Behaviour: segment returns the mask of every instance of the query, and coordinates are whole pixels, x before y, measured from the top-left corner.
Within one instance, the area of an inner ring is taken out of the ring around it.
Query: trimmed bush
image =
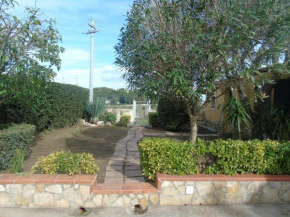
[[[113,124],[117,123],[116,122],[116,118],[117,120],[116,114],[112,112],[109,112],[105,113],[105,114],[102,118],[102,120],[106,123],[107,122],[111,122]]]
[[[160,125],[170,130],[178,130],[181,125],[189,122],[189,117],[186,111],[186,109],[184,105],[180,102],[169,98],[161,98],[158,103],[158,109],[159,121]]]
[[[262,141],[258,140],[247,141],[235,140],[215,140],[210,142],[208,146],[208,152],[217,158],[217,161],[211,166],[206,169],[206,173],[215,174],[220,174],[233,175],[237,173],[242,174],[246,173],[269,174],[290,174],[290,142],[282,142],[267,140]]]
[[[37,163],[32,167],[32,171],[35,173],[46,174],[65,174],[69,175],[80,174],[95,174],[98,170],[99,172],[99,168],[96,164],[92,154],[86,153],[76,153],[66,152],[60,151],[62,152],[54,152],[48,156],[47,157],[43,157],[43,156],[39,158]]]
[[[22,124],[18,125],[13,125],[9,128],[0,131],[0,170],[4,170],[8,168],[10,165],[12,159],[15,159],[17,152],[18,149],[22,150],[24,156],[30,154],[31,150],[31,146],[34,140],[35,133],[35,129],[36,129],[34,125]]]
[[[172,175],[179,175],[194,174],[198,173],[197,158],[193,157],[194,146],[187,142],[179,143],[168,139],[150,138],[145,138],[139,143],[140,151],[141,162],[143,170],[142,171],[145,176],[154,181],[157,172]]]
[[[149,114],[149,124],[153,127],[158,127],[159,125],[159,117],[157,112],[149,112],[148,116]]]
[[[229,175],[250,173],[265,174],[290,174],[290,142],[282,142],[267,140],[262,141],[258,140],[247,141],[235,140],[220,140],[209,141],[199,140],[194,145],[187,142],[179,143],[167,139],[151,138],[147,138],[140,141],[141,161],[143,169],[143,174],[150,179],[154,179],[157,172],[174,175],[194,174],[198,172],[203,172],[209,174],[224,174]],[[203,164],[202,160],[211,158],[213,162]]]
[[[37,95],[37,99],[34,99],[35,103],[30,103],[30,102],[19,104],[18,102],[2,105],[1,104],[0,111],[0,123],[8,123],[12,122],[17,123],[26,123],[35,125],[37,130],[41,131],[45,129],[62,128],[60,127],[70,126],[76,123],[78,119],[82,118],[85,105],[88,100],[89,93],[87,89],[74,85],[51,82],[47,84],[47,87],[42,95]]]
[[[119,122],[121,126],[127,126],[128,123],[130,123],[131,117],[130,115],[123,115],[122,117],[121,115],[120,121],[121,122]]]

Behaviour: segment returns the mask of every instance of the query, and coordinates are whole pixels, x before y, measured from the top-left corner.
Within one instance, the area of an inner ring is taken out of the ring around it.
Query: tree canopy
[[[59,70],[61,65],[60,53],[64,52],[64,48],[59,45],[62,39],[55,26],[55,21],[52,19],[48,19],[36,8],[25,8],[24,15],[15,16],[14,9],[17,4],[17,2],[13,0],[1,0],[0,3],[0,85],[0,104],[15,100],[24,102],[29,99],[33,99],[37,95],[41,95],[40,90],[45,86],[46,82],[52,79],[55,75],[54,68]]]
[[[269,82],[268,72],[280,73],[289,71],[289,46],[290,2],[281,0],[228,0],[224,1],[216,0],[136,0],[127,16],[127,21],[120,34],[119,42],[115,47],[117,56],[116,64],[124,70],[124,75],[130,87],[151,97],[158,97],[166,95],[178,99],[186,105],[191,122],[191,141],[195,143],[197,132],[197,119],[204,108],[210,101],[213,94],[219,89],[223,95],[225,89],[232,87],[238,88],[241,97],[247,97],[244,88],[247,86],[260,88],[260,82]],[[262,74],[261,68],[266,69]]]

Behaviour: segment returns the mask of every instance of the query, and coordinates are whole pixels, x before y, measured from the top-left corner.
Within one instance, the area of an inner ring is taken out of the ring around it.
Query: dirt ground
[[[160,128],[145,128],[143,132],[145,138],[146,137],[153,137],[166,138],[171,139],[177,142],[179,142],[188,141],[190,136],[190,132],[188,129],[184,129],[180,131],[170,131]],[[210,132],[202,128],[199,128],[198,131],[198,138],[204,139],[207,140],[212,140],[216,139],[221,138],[221,136],[217,134]]]
[[[116,126],[109,126],[89,128],[90,127],[84,127],[84,131],[82,135],[78,135],[77,130],[77,126],[70,127],[59,129],[42,133],[36,136],[35,143],[32,148],[32,152],[28,159],[24,163],[23,168],[24,172],[30,171],[31,167],[35,164],[40,156],[47,156],[51,153],[55,151],[70,151],[74,153],[84,153],[82,152],[92,153],[95,159],[97,164],[100,168],[100,171],[96,174],[98,174],[98,182],[103,182],[104,177],[106,170],[107,165],[115,150],[116,143],[127,135],[128,128]]]

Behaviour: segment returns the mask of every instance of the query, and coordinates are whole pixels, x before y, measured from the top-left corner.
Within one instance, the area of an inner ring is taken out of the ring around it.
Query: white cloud
[[[62,64],[63,67],[74,65],[84,62],[84,61],[88,63],[89,65],[90,57],[90,52],[85,50],[72,48],[67,48],[63,54],[61,54]]]
[[[111,65],[105,65],[104,67],[100,67],[94,68],[94,87],[107,87],[115,89],[124,88],[126,87],[126,81],[121,78],[122,74],[124,73],[119,70]],[[89,76],[90,70],[88,69],[74,69],[70,70],[61,70],[61,71],[57,73],[57,77],[55,79],[56,82],[72,84],[77,85],[88,88],[89,84]]]

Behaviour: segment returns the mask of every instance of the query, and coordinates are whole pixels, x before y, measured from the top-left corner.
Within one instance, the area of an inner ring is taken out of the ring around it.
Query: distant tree
[[[30,8],[26,7],[22,17],[13,15],[13,10],[17,2],[13,0],[0,0],[0,105],[15,100],[19,103],[33,100],[42,95],[41,90],[46,86],[46,82],[51,80],[56,75],[52,68],[55,67],[59,70],[61,65],[60,53],[64,52],[64,48],[60,47],[59,44],[61,37],[55,26],[55,21],[47,18],[41,14],[37,8]]]
[[[158,98],[162,96],[168,96],[182,102],[186,105],[191,125],[191,133],[190,142],[195,143],[197,136],[197,122],[202,111],[210,102],[213,95],[219,90],[224,94],[225,90],[232,87],[237,89],[242,100],[247,98],[245,86],[261,88],[260,83],[269,81],[268,72],[280,73],[289,71],[289,46],[290,4],[289,0],[228,0],[224,1],[216,0],[136,0],[127,16],[127,23],[121,30],[119,42],[115,47],[117,55],[116,64],[124,70],[124,76],[129,84],[129,88],[133,89],[152,98]],[[266,68],[264,73],[259,72],[260,67]],[[273,61],[277,56],[280,61]]]

